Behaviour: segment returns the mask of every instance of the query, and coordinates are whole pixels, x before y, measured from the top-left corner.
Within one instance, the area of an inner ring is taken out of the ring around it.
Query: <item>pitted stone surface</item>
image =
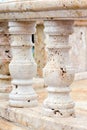
[[[33,89],[32,87],[33,77],[35,77],[37,72],[37,66],[33,58],[32,53],[32,48],[33,44],[32,43],[31,36],[35,31],[35,22],[9,22],[9,27],[10,39],[11,46],[12,56],[13,57],[11,62],[9,66],[10,74],[11,72],[12,82],[11,81],[13,88],[9,96],[9,102],[10,106],[17,107],[32,107],[37,105],[37,95]]]
[[[9,35],[7,34],[8,32],[8,23],[6,22],[7,23],[2,23],[1,21],[0,26],[0,100],[7,99],[8,99],[9,92],[11,91],[11,81],[10,83],[11,79],[9,71],[9,64],[11,60],[10,43],[9,45]]]
[[[31,109],[24,108],[20,109],[22,108],[12,108],[8,106],[8,102],[0,102],[1,106],[0,104],[0,116],[12,122],[14,123],[12,124],[16,123],[20,125],[22,129],[24,126],[26,129],[27,130],[27,129],[32,130],[59,130],[57,129],[61,130],[65,129],[63,130],[87,130],[87,117],[86,115],[87,113],[81,114],[83,113],[77,114],[76,113],[76,118],[52,118],[44,116],[41,112],[42,111],[42,107],[38,106],[40,107],[30,108]]]
[[[4,102],[0,101],[0,116],[5,117],[3,118],[7,119],[12,122],[12,123],[11,127],[9,123],[9,128],[10,129],[3,129],[5,130],[10,130],[11,128],[15,128],[11,130],[15,130],[16,126],[14,126],[16,122],[19,127],[20,125],[20,129],[17,130],[21,130],[21,129],[25,130],[29,129],[28,130],[61,130],[65,129],[63,130],[87,130],[87,109],[85,108],[86,104],[87,94],[86,88],[87,84],[87,80],[84,81],[74,82],[71,87],[72,87],[73,91],[72,90],[72,95],[74,99],[76,102],[76,118],[54,118],[48,117],[43,115],[42,107],[39,103],[39,106],[34,108],[13,108],[8,106],[8,101],[6,102],[5,100]],[[47,93],[45,89],[38,89],[37,92],[39,96],[39,101],[42,105],[43,100],[47,95]],[[2,129],[3,124],[1,126],[0,124],[0,129],[1,127]],[[83,103],[83,107],[81,106]],[[4,127],[4,128],[8,128],[8,127]],[[4,124],[7,123],[5,122],[4,122]],[[0,122],[1,123],[3,123],[3,122]],[[83,86],[84,84],[84,88]],[[78,94],[77,92],[78,90]],[[22,128],[26,128],[24,129]],[[86,102],[83,102],[84,101]]]
[[[48,87],[47,89],[48,93],[48,96],[44,102],[44,109],[43,113],[46,115],[51,116],[57,116],[62,117],[62,116],[66,117],[70,116],[74,116],[74,104],[70,96],[70,90],[69,86],[70,86],[74,79],[74,69],[71,67],[69,59],[69,54],[70,46],[68,42],[69,35],[73,32],[72,26],[73,22],[74,21],[64,21],[58,20],[60,21],[46,21],[45,24],[45,32],[47,37],[45,41],[46,42],[47,58],[48,58],[47,63],[43,71],[44,80]]]

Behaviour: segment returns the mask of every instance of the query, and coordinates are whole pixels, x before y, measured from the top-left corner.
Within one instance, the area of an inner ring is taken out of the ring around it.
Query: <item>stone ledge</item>
[[[28,130],[26,128],[19,126],[18,125],[6,120],[2,118],[0,118],[0,130]]]
[[[3,21],[4,23],[5,20],[10,21],[31,21],[46,20],[60,20],[58,19],[63,20],[87,20],[87,9],[80,10],[80,9],[78,10],[64,10],[50,11],[35,12],[29,11],[31,12],[4,12],[4,10],[1,14],[0,12],[0,21]]]
[[[84,114],[77,114],[76,118],[56,118],[56,117],[54,118],[43,116],[42,111],[42,107],[40,106],[33,108],[12,108],[8,106],[8,102],[4,101],[0,101],[0,116],[8,120],[14,122],[12,123],[17,123],[24,127],[28,128],[30,130],[72,130],[70,129],[75,130],[87,130],[87,115]],[[87,114],[87,112],[85,113]]]
[[[81,80],[85,79],[83,80],[87,79],[87,70],[86,72],[82,72],[78,73],[75,74],[75,80]]]

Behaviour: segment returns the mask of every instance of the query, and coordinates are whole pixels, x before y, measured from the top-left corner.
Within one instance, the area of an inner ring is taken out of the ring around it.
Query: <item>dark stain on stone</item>
[[[18,85],[15,85],[16,88],[18,88]]]
[[[55,51],[55,55],[57,52],[58,51]]]
[[[3,35],[7,37],[9,35],[5,34]]]
[[[5,50],[6,53],[9,53],[9,50]]]
[[[10,76],[10,73],[7,73],[8,76]]]
[[[62,72],[62,76],[67,72],[62,68],[60,68]]]
[[[64,3],[63,6],[64,7],[66,7]]]
[[[81,36],[83,33],[84,32],[81,32]]]
[[[59,110],[58,110],[54,110],[54,114],[60,113],[58,114],[63,115]]]
[[[2,64],[0,67],[1,70],[2,66]]]
[[[53,20],[52,16],[51,19],[52,20]]]
[[[10,58],[12,57],[8,55],[8,58]]]

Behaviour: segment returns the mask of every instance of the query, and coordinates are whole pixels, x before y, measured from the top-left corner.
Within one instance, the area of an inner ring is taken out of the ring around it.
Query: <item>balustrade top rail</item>
[[[3,20],[19,20],[23,19],[25,20],[46,19],[52,19],[50,20],[55,19],[53,20],[58,19],[64,19],[85,20],[83,19],[87,20],[87,0],[47,0],[49,1],[45,0],[5,0],[2,2],[0,2],[0,21]]]
[[[5,0],[8,2],[3,1],[6,3],[1,2],[0,5],[0,12],[4,12],[2,11],[7,12],[7,11],[9,12],[13,12],[20,11],[18,12],[23,11],[44,11],[53,10],[68,9],[87,9],[87,0],[47,0],[49,1],[45,0]]]

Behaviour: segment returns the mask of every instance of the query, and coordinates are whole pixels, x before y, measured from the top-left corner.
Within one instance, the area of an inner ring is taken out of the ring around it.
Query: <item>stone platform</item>
[[[75,118],[60,118],[54,117],[56,118],[47,117],[42,114],[42,108],[40,106],[38,107],[28,109],[30,108],[23,108],[25,109],[19,108],[20,109],[15,108],[11,108],[9,107],[7,102],[0,102],[1,106],[0,107],[0,116],[14,123],[18,123],[16,124],[21,125],[21,128],[24,127],[29,130],[72,130],[70,129],[75,130],[87,130],[87,117],[85,111],[83,114],[82,111],[79,115],[79,113],[77,113]]]
[[[4,118],[4,119],[0,119],[0,130],[34,130],[87,130],[87,86],[87,80],[82,80],[84,81],[75,81],[71,86],[71,87],[73,90],[71,94],[73,98],[76,103],[76,116],[75,118],[69,117],[71,118],[62,118],[52,117],[54,118],[44,116],[43,113],[43,106],[41,105],[43,101],[47,95],[46,89],[44,88],[40,88],[36,90],[38,95],[39,95],[38,97],[39,103],[37,107],[31,108],[13,108],[8,106],[8,101],[0,101],[0,116]],[[7,120],[4,120],[5,118]],[[4,125],[2,124],[4,123]],[[7,124],[7,128],[6,126]]]

